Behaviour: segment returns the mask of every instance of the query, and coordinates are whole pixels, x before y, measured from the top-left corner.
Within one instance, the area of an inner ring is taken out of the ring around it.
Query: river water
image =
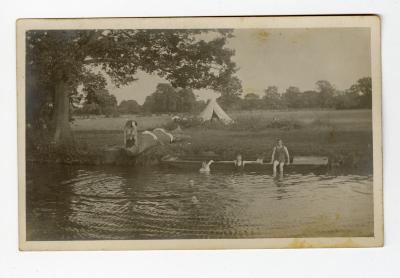
[[[226,172],[206,174],[185,172],[168,169],[134,169],[126,167],[44,165],[27,165],[27,240],[164,239],[211,238],[307,237],[344,236],[373,236],[373,202],[371,177],[354,175],[338,176],[293,174],[277,179],[268,175]]]

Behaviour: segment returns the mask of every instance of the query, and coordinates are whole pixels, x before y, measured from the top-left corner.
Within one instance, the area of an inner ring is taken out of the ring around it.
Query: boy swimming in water
[[[204,161],[202,164],[202,166],[199,171],[202,173],[209,173],[210,171],[210,165],[215,162],[212,160],[211,160],[208,162]]]
[[[242,160],[242,156],[241,154],[237,154],[236,159],[235,161],[234,159],[234,163],[236,167],[243,167],[244,165],[244,161]]]
[[[276,144],[273,149],[272,155],[271,162],[273,165],[273,174],[274,178],[276,175],[277,167],[279,164],[280,174],[282,177],[283,175],[283,168],[285,164],[286,158],[287,160],[287,165],[291,164],[290,163],[290,158],[289,153],[286,147],[286,146],[283,145],[283,141],[281,139],[277,139]]]
[[[248,161],[244,161],[241,154],[237,154],[236,159],[235,161],[234,159],[234,164],[237,170],[238,169],[243,169],[245,165],[246,164],[250,162]]]

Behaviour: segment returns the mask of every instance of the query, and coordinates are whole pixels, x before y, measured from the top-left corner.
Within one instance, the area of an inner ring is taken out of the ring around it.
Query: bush
[[[196,117],[183,117],[181,118],[175,119],[175,120],[164,125],[163,127],[168,130],[173,130],[177,128],[179,126],[183,128],[188,128],[200,126],[203,122],[202,120]]]
[[[184,128],[199,127],[199,128],[208,129],[226,130],[237,131],[259,131],[267,129],[279,129],[287,131],[287,130],[298,129],[304,127],[297,121],[292,119],[288,120],[277,120],[267,121],[257,116],[247,116],[243,117],[240,117],[231,124],[226,124],[221,121],[217,120],[207,121],[202,121],[201,119],[192,117],[193,118],[183,118],[177,119],[163,126],[168,130],[172,130],[178,127],[178,125]]]
[[[292,119],[290,120],[277,120],[267,121],[263,120],[258,117],[246,117],[238,118],[233,124],[225,126],[227,129],[239,131],[239,130],[258,131],[269,129],[274,129],[289,130],[302,128],[302,125],[297,121]]]

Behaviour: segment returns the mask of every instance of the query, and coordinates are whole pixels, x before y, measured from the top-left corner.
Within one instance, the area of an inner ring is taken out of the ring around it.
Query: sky
[[[330,82],[339,90],[347,89],[360,78],[370,76],[371,72],[370,45],[370,36],[369,29],[363,28],[315,28],[299,29],[293,28],[289,29],[234,29],[234,37],[228,41],[226,47],[236,50],[232,60],[236,62],[239,69],[236,74],[242,81],[244,95],[248,93],[256,93],[262,95],[265,88],[269,86],[277,86],[281,94],[290,86],[298,86],[302,91],[315,89],[315,83],[319,80],[326,80]],[[147,96],[154,92],[158,83],[168,82],[157,76],[140,72],[136,75],[139,80],[125,87],[117,88],[111,85],[108,86],[109,91],[117,97],[118,103],[122,100],[134,99],[141,105]],[[206,100],[220,95],[210,90],[194,90],[195,94],[201,99]]]

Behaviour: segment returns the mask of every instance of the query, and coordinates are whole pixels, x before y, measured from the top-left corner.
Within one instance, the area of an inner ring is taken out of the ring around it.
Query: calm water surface
[[[97,167],[54,165],[27,165],[27,240],[158,239],[207,238],[305,237],[342,236],[373,236],[373,211],[372,178],[363,176],[324,176],[292,174],[281,179],[274,179],[269,175],[221,172],[208,174],[182,172],[169,169],[134,170],[130,167]]]

